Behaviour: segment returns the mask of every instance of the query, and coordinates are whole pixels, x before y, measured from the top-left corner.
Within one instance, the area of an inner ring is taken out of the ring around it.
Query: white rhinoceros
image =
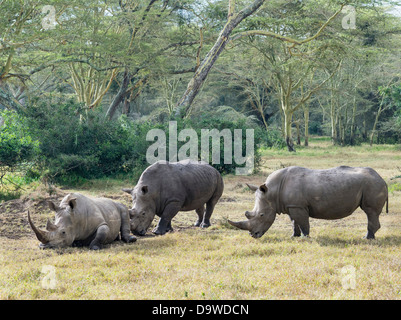
[[[388,212],[388,189],[386,183],[374,169],[366,167],[360,167],[356,168],[345,166],[322,170],[315,170],[294,166],[275,171],[267,178],[266,182],[259,187],[247,185],[255,192],[255,205],[253,211],[246,211],[245,215],[248,220],[237,222],[228,221],[234,226],[249,231],[252,236],[256,238],[261,237],[270,227],[273,223],[277,214],[283,213],[288,214],[293,224],[293,236],[300,236],[302,232],[305,236],[309,236],[309,217],[328,220],[344,218],[350,215],[359,207],[367,214],[368,223],[366,239],[374,239],[376,231],[380,228],[379,215],[387,201],[386,211]]]
[[[188,211],[195,210],[198,215],[198,219],[195,225],[204,228],[210,227],[210,218],[213,212],[215,206],[223,193],[224,187],[223,179],[218,171],[207,163],[187,160],[177,162],[160,161],[148,167],[142,174],[135,188],[122,190],[132,195],[133,199],[133,207],[130,211],[131,231],[135,234],[144,235],[156,215],[160,217],[159,223],[153,232],[158,235],[162,235],[171,230],[171,221],[176,214],[180,211]]]
[[[90,198],[78,193],[73,193],[68,195],[61,201],[60,206],[48,200],[49,207],[56,212],[55,221],[54,225],[49,219],[45,230],[41,230],[35,227],[28,212],[28,219],[31,227],[35,233],[37,238],[41,242],[40,247],[43,248],[68,247],[74,244],[89,245],[89,249],[96,250],[101,249],[103,244],[107,244],[117,240],[120,234],[123,241],[128,243],[136,241],[136,238],[130,234],[130,225],[128,208],[121,204],[105,198]]]

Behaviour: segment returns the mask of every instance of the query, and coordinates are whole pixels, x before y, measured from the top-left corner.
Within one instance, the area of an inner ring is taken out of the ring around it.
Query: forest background
[[[329,136],[332,144],[343,146],[369,144],[399,144],[401,140],[401,16],[398,1],[323,1],[241,0],[233,1],[153,0],[141,1],[125,0],[27,0],[19,1],[1,0],[0,5],[0,162],[1,201],[18,197],[25,185],[39,180],[50,186],[54,184],[77,185],[88,179],[125,176],[135,181],[147,165],[146,150],[152,142],[146,141],[148,131],[157,127],[168,133],[169,121],[178,121],[178,129],[244,129],[253,128],[255,133],[255,171],[260,165],[260,151],[269,148],[282,148],[295,153],[298,146],[307,147],[310,135]],[[218,164],[220,173],[232,173],[235,167],[229,164]]]

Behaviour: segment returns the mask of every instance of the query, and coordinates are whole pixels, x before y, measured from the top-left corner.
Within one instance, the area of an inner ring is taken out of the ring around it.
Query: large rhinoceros
[[[40,248],[58,248],[72,246],[73,244],[88,245],[90,249],[95,250],[101,249],[103,244],[108,244],[118,239],[121,231],[121,239],[125,242],[130,243],[136,241],[136,238],[130,234],[129,212],[127,207],[121,204],[105,198],[90,198],[78,193],[74,193],[66,195],[59,205],[48,200],[49,209],[56,211],[55,224],[48,220],[46,230],[41,230],[35,227],[28,212],[28,218],[30,225],[40,242]]]
[[[135,234],[144,235],[156,215],[160,217],[159,223],[152,233],[158,235],[162,235],[172,230],[171,221],[176,214],[180,211],[186,211],[195,210],[198,215],[198,219],[195,225],[205,228],[210,227],[210,218],[213,212],[215,206],[222,194],[224,187],[223,180],[219,172],[215,168],[204,162],[200,162],[186,160],[178,162],[159,161],[147,168],[142,174],[135,188],[122,190],[132,195],[133,201],[133,207],[130,211],[131,227],[131,231]]]
[[[374,239],[376,231],[380,228],[379,217],[385,203],[387,202],[386,210],[388,213],[388,191],[386,183],[374,169],[366,167],[360,167],[356,168],[344,166],[323,170],[315,170],[294,166],[275,171],[267,178],[266,182],[259,187],[247,185],[255,192],[255,205],[253,211],[244,213],[248,220],[237,222],[228,221],[230,224],[241,229],[248,230],[253,237],[257,238],[262,236],[270,227],[274,221],[277,214],[283,213],[288,214],[293,224],[293,236],[300,236],[302,232],[305,236],[309,236],[309,217],[328,220],[339,219],[349,216],[359,207],[367,214],[368,223],[366,239]]]

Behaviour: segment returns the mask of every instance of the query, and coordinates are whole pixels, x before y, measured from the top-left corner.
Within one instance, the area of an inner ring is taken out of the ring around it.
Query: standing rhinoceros
[[[249,186],[255,193],[256,200],[253,211],[244,213],[248,220],[237,222],[228,221],[234,226],[249,231],[252,236],[256,238],[261,237],[270,227],[274,221],[277,214],[283,213],[288,214],[293,224],[293,236],[300,236],[302,232],[305,236],[309,236],[309,217],[328,220],[344,218],[350,215],[359,207],[367,214],[368,223],[366,239],[374,239],[375,232],[380,228],[379,217],[385,203],[387,202],[386,210],[388,213],[388,192],[387,185],[377,172],[371,168],[355,168],[344,166],[323,170],[314,170],[293,166],[273,172],[259,188],[255,186]]]
[[[56,211],[55,224],[48,220],[46,230],[41,230],[35,227],[28,212],[28,220],[40,243],[41,248],[67,247],[77,242],[85,245],[89,245],[90,249],[95,250],[101,249],[103,244],[111,243],[119,237],[120,231],[122,240],[128,243],[136,241],[136,238],[130,234],[129,215],[128,208],[121,204],[105,198],[90,198],[78,193],[73,193],[67,195],[58,205],[48,200],[49,209]]]
[[[213,212],[215,206],[222,194],[224,187],[223,180],[219,172],[207,163],[184,160],[185,161],[175,162],[159,161],[147,168],[142,174],[135,188],[133,189],[122,189],[133,196],[133,207],[130,211],[131,225],[131,231],[135,234],[144,235],[156,215],[160,217],[159,223],[153,232],[158,235],[162,235],[172,230],[171,221],[176,214],[180,211],[186,211],[195,210],[198,215],[198,219],[195,225],[205,228],[210,226],[210,218]]]

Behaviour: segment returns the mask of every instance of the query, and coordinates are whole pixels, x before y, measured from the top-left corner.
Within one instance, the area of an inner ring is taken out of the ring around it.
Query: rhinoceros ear
[[[48,205],[50,209],[50,210],[57,211],[59,209],[58,205],[54,203],[55,202],[49,200],[48,202],[47,200]]]
[[[259,188],[259,190],[263,192],[264,193],[266,193],[268,190],[267,186],[264,184],[262,184]]]
[[[71,209],[74,209],[76,206],[77,205],[76,200],[78,199],[74,198],[70,198],[72,199],[69,199],[68,203]]]
[[[148,192],[148,186],[143,186],[141,189],[142,193],[145,194]]]

